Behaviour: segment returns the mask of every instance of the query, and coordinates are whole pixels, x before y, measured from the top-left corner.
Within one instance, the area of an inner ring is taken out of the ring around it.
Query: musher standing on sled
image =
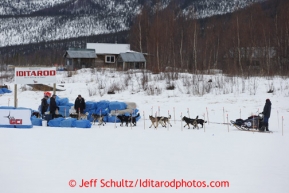
[[[268,127],[269,127],[268,121],[269,121],[271,110],[271,101],[268,99],[266,99],[266,101],[262,114],[264,115],[263,124],[264,131],[269,131]]]

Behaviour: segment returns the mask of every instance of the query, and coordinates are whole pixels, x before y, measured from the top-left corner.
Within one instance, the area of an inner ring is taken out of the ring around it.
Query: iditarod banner
[[[41,84],[56,83],[56,68],[54,67],[45,68],[39,67],[28,67],[26,68],[15,68],[15,84]]]
[[[32,124],[30,117],[31,117],[31,110],[27,109],[0,109],[0,127],[15,128],[29,128],[33,127]]]

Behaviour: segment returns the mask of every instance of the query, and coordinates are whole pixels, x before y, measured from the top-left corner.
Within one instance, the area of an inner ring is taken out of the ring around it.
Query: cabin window
[[[115,56],[113,55],[106,55],[105,60],[106,63],[115,63]]]

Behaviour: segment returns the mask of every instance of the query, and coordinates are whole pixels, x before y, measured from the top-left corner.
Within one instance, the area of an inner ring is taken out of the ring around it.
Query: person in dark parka
[[[55,112],[57,107],[56,102],[56,95],[53,95],[50,99],[50,112],[52,116],[52,120],[55,116]]]
[[[85,99],[80,95],[79,94],[75,101],[74,108],[76,111],[76,113],[83,113],[83,110],[86,108]]]
[[[264,116],[263,124],[264,128],[265,131],[269,131],[269,122],[268,124],[271,112],[271,106],[272,104],[270,100],[268,99],[266,99],[266,102],[262,113]]]
[[[45,112],[47,111],[49,104],[47,102],[48,96],[45,96],[41,101],[41,114],[43,118]]]

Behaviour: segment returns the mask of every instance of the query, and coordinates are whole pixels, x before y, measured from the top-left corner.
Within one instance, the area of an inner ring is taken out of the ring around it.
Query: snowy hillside
[[[115,27],[121,30],[128,29],[120,18],[114,20],[115,23],[111,22],[109,27],[108,22],[106,18],[99,21],[97,16],[79,16],[75,18],[59,17],[47,17],[37,16],[32,18],[6,18],[0,19],[3,23],[0,28],[0,46],[5,46],[23,44],[36,43],[46,41],[56,40],[63,39],[67,39],[73,37],[83,36],[95,34],[102,34],[111,32]]]
[[[264,0],[199,0],[192,3],[193,4],[187,8],[192,8],[196,11],[195,16],[198,18],[202,18],[209,17],[215,15],[220,15],[233,12],[239,9],[241,9],[250,5],[253,3],[266,1]]]
[[[28,14],[32,12],[36,11],[50,7],[52,7],[56,5],[70,1],[71,0],[44,0],[46,1],[38,0],[1,0],[0,5],[0,15],[11,15]]]
[[[139,12],[144,3],[151,3],[148,1],[115,1],[85,0],[63,0],[35,1],[5,0],[0,2],[0,24],[0,47],[41,42],[55,40],[68,39],[68,38],[116,32],[129,29],[132,20]],[[201,18],[224,13],[232,12],[238,9],[248,6],[252,3],[263,1],[261,0],[247,0],[237,1],[223,0],[219,1],[213,0],[198,0],[196,1],[180,1],[180,7],[186,12],[193,9],[196,17]],[[169,1],[163,0],[163,7],[167,6]],[[154,6],[152,3],[150,6]]]

